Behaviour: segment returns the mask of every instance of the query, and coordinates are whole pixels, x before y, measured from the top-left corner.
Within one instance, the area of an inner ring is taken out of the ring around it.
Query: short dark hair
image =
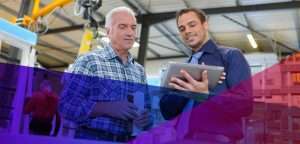
[[[202,24],[203,23],[207,21],[206,14],[203,10],[198,9],[194,8],[185,8],[187,9],[183,9],[177,12],[176,15],[176,22],[178,25],[178,20],[180,16],[186,13],[190,12],[194,12],[198,17]]]

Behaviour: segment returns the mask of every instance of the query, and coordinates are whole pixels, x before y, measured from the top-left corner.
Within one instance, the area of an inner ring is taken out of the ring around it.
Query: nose
[[[184,32],[185,35],[187,36],[192,32],[190,28],[188,27],[187,26]]]
[[[185,32],[188,33],[189,33],[193,30],[191,28],[187,26],[186,28],[185,26]]]
[[[130,28],[129,28],[126,34],[127,36],[131,37],[135,37],[136,33],[136,31]]]

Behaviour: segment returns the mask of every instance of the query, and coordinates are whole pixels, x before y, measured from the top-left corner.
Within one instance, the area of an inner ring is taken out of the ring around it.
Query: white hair
[[[126,12],[134,17],[135,17],[135,12],[131,9],[127,7],[121,6],[122,7],[118,7],[113,9],[108,12],[105,18],[105,28],[109,28],[111,26],[112,22],[112,17],[115,13],[122,12]]]

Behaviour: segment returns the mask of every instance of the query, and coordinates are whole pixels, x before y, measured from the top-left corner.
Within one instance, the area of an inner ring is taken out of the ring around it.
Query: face
[[[203,22],[202,24],[201,20],[198,17],[194,12],[187,12],[179,17],[177,25],[181,36],[184,41],[188,46],[192,48],[193,51],[195,51],[200,48],[207,38],[208,34],[208,26],[207,22]]]
[[[133,45],[135,41],[136,35],[136,31],[137,23],[135,17],[126,12],[119,12],[112,15],[112,22],[110,27],[108,28],[107,29],[107,34],[111,42],[113,48],[117,49],[118,50],[126,50],[128,51]]]

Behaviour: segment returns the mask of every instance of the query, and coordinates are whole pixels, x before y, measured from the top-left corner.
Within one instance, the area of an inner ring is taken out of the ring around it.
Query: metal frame
[[[253,12],[270,10],[274,10],[291,9],[295,9],[300,7],[300,1],[293,1],[289,2],[280,2],[276,3],[260,4],[249,5],[241,6],[224,7],[216,8],[211,8],[201,9],[209,15],[216,14],[225,14],[232,13]],[[147,19],[148,19],[149,23],[153,24],[158,23],[169,20],[175,18],[175,16],[176,12],[174,11],[172,12],[167,12],[148,14],[144,14],[143,17]]]
[[[236,21],[238,20],[233,20],[235,19],[228,17],[230,16],[222,15],[223,17],[243,27],[251,31],[252,32],[256,33],[256,34],[261,36],[265,38],[269,38],[268,36],[258,31],[257,31],[250,27],[245,25],[240,22]],[[299,52],[300,50],[292,48],[283,43],[273,39],[270,40],[278,45],[288,49],[294,52]]]
[[[273,10],[286,9],[290,9],[299,8],[300,6],[300,1],[292,1],[290,2],[281,2],[277,3],[261,4],[252,5],[238,6],[229,7],[213,8],[204,9],[204,10],[208,15],[215,14],[234,13],[249,12],[256,11]],[[161,13],[148,13],[140,14],[137,16],[138,22],[142,22],[143,19],[147,19],[148,24],[150,25],[165,21],[170,19],[175,18],[175,13],[177,12],[163,12]],[[75,25],[73,26],[54,29],[50,29],[48,34],[52,34],[60,32],[64,32],[81,29],[83,25],[78,24],[80,25]],[[143,8],[135,8],[135,4],[131,4],[133,5],[129,5],[134,9],[139,10]],[[186,0],[183,0],[187,7],[189,5]],[[170,35],[165,32],[164,36],[168,37]],[[159,55],[155,54],[153,50],[149,50],[155,55],[157,56]],[[299,46],[300,48],[300,42],[298,39]],[[300,29],[297,32],[299,35],[300,31],[299,33]],[[61,0],[64,1],[69,1],[67,0]],[[100,13],[100,17],[102,17]],[[271,40],[274,41],[276,40]]]

